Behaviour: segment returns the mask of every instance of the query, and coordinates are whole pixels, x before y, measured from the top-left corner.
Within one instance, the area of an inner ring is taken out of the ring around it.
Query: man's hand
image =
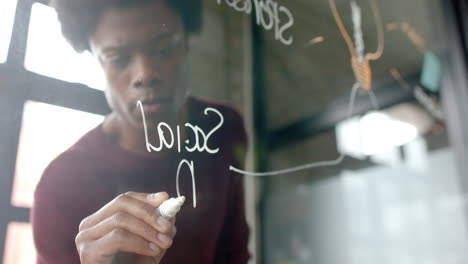
[[[172,241],[175,234],[174,224],[175,220],[170,221],[160,216],[156,209],[162,202],[168,199],[168,194],[164,192],[155,194],[129,192],[120,195],[93,214],[84,219],[81,223],[75,241],[80,258],[82,264],[109,264],[123,255],[129,256],[134,255],[141,255],[137,258],[142,259],[144,255],[149,263],[159,263],[166,250],[172,245]]]

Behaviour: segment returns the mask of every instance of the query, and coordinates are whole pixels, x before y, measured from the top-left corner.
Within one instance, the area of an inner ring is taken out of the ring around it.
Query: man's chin
[[[144,111],[144,120],[145,118],[147,124],[151,122],[151,123],[170,122],[176,119],[177,115],[173,105],[157,105],[159,106],[153,108],[148,111]],[[141,109],[138,109],[138,120],[143,123],[143,115]],[[150,111],[153,110],[155,111]]]

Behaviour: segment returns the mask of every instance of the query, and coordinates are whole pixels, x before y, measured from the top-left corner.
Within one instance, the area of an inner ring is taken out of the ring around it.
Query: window
[[[8,226],[7,231],[5,253],[3,261],[4,264],[26,264],[35,263],[36,257],[35,248],[32,237],[32,232],[31,225],[28,223],[11,222]]]
[[[61,34],[60,24],[53,9],[44,5],[35,3],[32,8],[29,32],[26,51],[25,64],[26,69],[33,72],[50,77],[74,83],[81,83],[93,88],[103,90],[105,86],[104,76],[98,63],[88,51],[81,54],[76,53],[71,46],[63,37]]]
[[[11,201],[14,206],[21,207],[31,207],[33,200],[33,194],[37,183],[47,165],[57,156],[69,147],[88,131],[102,122],[103,118],[102,116],[31,101],[26,101],[24,108],[23,117],[17,159],[16,170]]]
[[[27,101],[24,106],[21,131],[18,150],[16,169],[11,200],[12,205],[18,207],[31,207],[33,203],[33,196],[35,188],[44,170],[49,163],[63,151],[69,147],[88,131],[102,122],[103,118],[102,116],[65,108],[32,101]],[[33,241],[31,226],[29,223],[24,223],[12,222],[8,226],[4,259],[4,263],[9,264],[21,264],[34,263],[35,259],[35,249]]]
[[[4,63],[6,61],[10,43],[13,25],[16,10],[17,0],[2,0],[0,3],[0,59],[0,63]]]

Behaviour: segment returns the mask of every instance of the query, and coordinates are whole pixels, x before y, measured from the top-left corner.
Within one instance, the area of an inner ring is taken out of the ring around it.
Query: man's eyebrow
[[[163,39],[172,37],[178,34],[174,32],[166,32],[164,33],[151,38],[146,42],[148,43],[152,43],[157,42]]]
[[[147,40],[147,44],[152,44],[159,41],[163,39],[170,38],[178,35],[180,33],[172,32],[165,32],[165,33],[158,35]],[[120,45],[122,46],[111,46],[101,49],[100,53],[102,54],[106,54],[114,52],[120,52],[125,51],[128,47],[124,45]]]
[[[109,46],[111,47],[106,47],[102,49],[100,53],[102,54],[106,54],[116,52],[121,52],[125,50],[127,48],[124,46]]]

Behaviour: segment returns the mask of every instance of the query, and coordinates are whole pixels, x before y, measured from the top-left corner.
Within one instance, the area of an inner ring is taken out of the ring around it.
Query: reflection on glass
[[[339,123],[336,127],[336,139],[339,151],[358,159],[363,159],[369,156],[378,160],[382,158],[389,160],[388,164],[392,164],[395,159],[391,157],[397,148],[411,142],[430,131],[436,121],[430,114],[421,107],[415,104],[406,103],[402,103],[385,110],[370,112],[361,117],[355,117]]]
[[[406,103],[404,104],[399,104],[383,111],[378,111],[370,112],[361,117],[356,117],[339,123],[336,127],[336,134],[338,147],[339,151],[355,158],[362,159],[368,156],[373,156],[404,145],[427,133],[434,125],[435,119],[419,106],[415,104]]]
[[[378,166],[360,170],[343,172],[340,176],[341,181],[330,190],[329,195],[338,195],[342,197],[343,217],[329,222],[328,227],[322,226],[324,230],[331,229],[336,225],[345,226],[344,231],[340,238],[345,238],[340,243],[345,250],[339,254],[350,263],[462,263],[467,261],[468,257],[465,250],[468,245],[468,241],[465,235],[466,227],[463,212],[465,197],[457,193],[457,180],[453,154],[451,150],[447,148],[438,150],[431,153],[419,147],[419,151],[412,150],[410,154],[405,148],[405,155],[418,157],[415,159],[410,157],[405,163],[393,167]],[[419,159],[424,159],[426,166],[422,169],[415,169],[414,163]],[[317,252],[324,260],[331,257]],[[335,246],[330,243],[324,247],[331,249]]]
[[[13,222],[8,225],[7,231],[5,251],[3,262],[5,264],[30,264],[35,262],[36,258],[36,254],[35,247],[33,241],[31,225],[28,223],[23,223]]]
[[[12,205],[20,207],[31,207],[33,200],[33,193],[38,182],[44,170],[49,163],[63,151],[69,147],[88,131],[102,122],[103,118],[102,116],[37,102],[27,101],[24,108],[15,175],[12,197]]]
[[[39,74],[58,79],[74,83],[81,83],[87,85],[92,88],[103,90],[105,87],[105,81],[103,77],[102,71],[97,62],[88,51],[81,54],[77,54],[66,40],[62,37],[60,25],[54,9],[37,3],[32,6],[32,11],[26,51],[25,65],[26,69]]]
[[[466,196],[459,192],[458,179],[453,151],[448,147],[430,151],[425,139],[420,138],[403,146],[401,162],[392,166],[378,165],[363,168],[345,169],[333,176],[300,184],[288,186],[287,182],[298,181],[300,176],[283,180],[282,191],[271,195],[268,204],[268,219],[275,219],[266,223],[267,231],[265,242],[268,246],[267,263],[329,263],[333,264],[348,263],[354,264],[389,263],[435,263],[439,264],[452,263],[466,263],[468,259],[465,214]],[[318,176],[316,172],[310,171],[309,179]],[[285,214],[280,218],[274,218],[280,210]],[[288,204],[295,204],[294,208],[286,208]]]
[[[6,61],[10,43],[13,25],[16,9],[17,4],[17,0],[2,0],[0,3],[0,63],[4,63]]]

